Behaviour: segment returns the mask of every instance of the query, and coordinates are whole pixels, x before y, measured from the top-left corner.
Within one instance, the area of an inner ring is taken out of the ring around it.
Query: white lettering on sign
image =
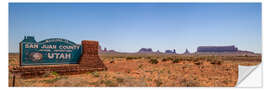
[[[52,49],[56,49],[56,45],[44,45],[40,48]]]
[[[59,48],[60,49],[79,49],[81,47],[79,46],[64,46],[60,45]]]
[[[38,44],[25,44],[25,48],[38,48]]]
[[[51,59],[71,59],[71,53],[48,53],[48,58]]]

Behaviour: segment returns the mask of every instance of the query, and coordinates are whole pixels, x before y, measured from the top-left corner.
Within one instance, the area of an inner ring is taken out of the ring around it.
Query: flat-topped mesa
[[[168,54],[176,54],[176,50],[174,49],[172,50],[165,50],[165,53]]]
[[[140,53],[153,53],[152,48],[142,48],[137,52]]]
[[[230,46],[200,46],[197,48],[197,52],[237,52],[238,51],[238,47],[237,49],[234,45]]]

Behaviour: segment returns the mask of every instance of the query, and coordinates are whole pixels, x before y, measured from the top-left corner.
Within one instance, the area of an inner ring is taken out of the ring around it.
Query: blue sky
[[[98,40],[101,46],[118,51],[125,52],[136,52],[141,48],[152,48],[154,51],[159,50],[163,52],[168,49],[176,49],[177,53],[181,53],[185,51],[186,47],[190,52],[195,52],[198,46],[213,45],[234,45],[241,50],[246,50],[261,53],[261,46],[262,42],[261,35],[261,3],[9,3],[9,52],[19,52],[19,43],[24,37],[29,35],[34,36],[37,41],[39,41],[50,38],[64,38],[80,44],[82,40]]]

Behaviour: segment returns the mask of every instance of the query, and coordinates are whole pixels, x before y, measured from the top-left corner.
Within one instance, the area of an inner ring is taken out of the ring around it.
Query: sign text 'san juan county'
[[[77,64],[80,57],[82,53],[82,46],[68,40],[59,38],[54,38],[48,39],[38,42],[35,41],[34,37],[30,36],[26,36],[22,42],[20,42],[21,65],[39,65],[66,64]]]

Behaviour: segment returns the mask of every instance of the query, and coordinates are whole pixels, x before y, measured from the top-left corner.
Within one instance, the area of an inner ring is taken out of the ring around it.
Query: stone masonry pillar
[[[83,53],[81,57],[80,62],[79,61],[80,66],[92,68],[102,68],[107,69],[107,68],[99,57],[98,54],[98,46],[99,46],[97,41],[83,40],[82,43]]]

